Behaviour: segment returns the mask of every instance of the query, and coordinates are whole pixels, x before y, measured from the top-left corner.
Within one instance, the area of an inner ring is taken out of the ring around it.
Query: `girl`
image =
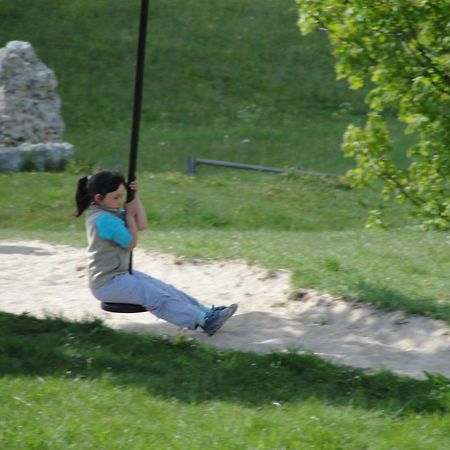
[[[117,172],[102,171],[94,175],[79,179],[76,194],[76,218],[86,211],[86,225],[88,241],[89,286],[95,298],[103,302],[139,304],[159,318],[163,319],[177,326],[195,330],[199,325],[210,337],[237,311],[237,305],[208,308],[200,304],[197,300],[169,285],[148,275],[134,270],[129,274],[130,251],[137,246],[138,232],[146,228],[147,220],[144,208],[137,194],[137,182],[130,183],[129,188],[134,191],[134,199],[122,207],[127,192],[126,183],[123,175]]]

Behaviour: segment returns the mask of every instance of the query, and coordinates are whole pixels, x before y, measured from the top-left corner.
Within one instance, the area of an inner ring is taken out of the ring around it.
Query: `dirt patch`
[[[220,348],[231,348],[260,353],[285,350],[310,352],[330,361],[370,370],[388,368],[398,373],[421,378],[425,371],[450,376],[450,329],[445,322],[417,316],[409,316],[401,312],[386,313],[357,302],[350,303],[310,289],[293,295],[291,291],[289,271],[274,272],[241,262],[222,262],[190,261],[170,255],[138,250],[134,251],[134,266],[139,270],[161,279],[194,296],[204,305],[239,304],[239,311],[215,336],[208,337],[200,331],[181,330],[147,313],[133,314],[115,314],[102,311],[97,300],[93,298],[87,286],[86,259],[85,251],[68,246],[51,244],[38,241],[4,242],[0,243],[0,273],[1,311],[18,314],[27,313],[40,317],[57,315],[73,321],[95,317],[103,320],[106,325],[122,330],[143,332],[170,337],[182,334]]]

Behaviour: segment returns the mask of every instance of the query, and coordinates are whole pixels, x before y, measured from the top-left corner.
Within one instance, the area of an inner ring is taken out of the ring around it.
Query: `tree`
[[[450,0],[297,0],[299,15],[298,26],[304,35],[318,29],[327,31],[336,63],[336,71],[339,79],[347,79],[351,88],[359,89],[365,86],[368,91],[366,99],[369,109],[365,127],[349,125],[344,136],[343,145],[344,155],[356,158],[356,167],[347,174],[354,186],[365,186],[381,179],[381,189],[386,199],[395,198],[398,202],[410,201],[426,225],[442,229],[450,228]],[[393,161],[393,144],[386,120],[394,112],[405,125],[405,132],[416,136],[414,143],[406,152],[407,165],[402,166]]]

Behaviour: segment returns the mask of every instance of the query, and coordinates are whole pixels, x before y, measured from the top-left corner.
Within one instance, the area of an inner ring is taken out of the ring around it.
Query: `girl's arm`
[[[140,231],[144,230],[147,226],[148,222],[147,221],[147,216],[143,205],[139,197],[135,199],[137,201],[136,210],[137,210],[135,218],[138,231]]]
[[[148,223],[147,220],[147,216],[143,204],[138,196],[137,183],[138,182],[134,181],[130,183],[129,188],[134,191],[134,199],[129,203],[134,205],[132,207],[135,218],[138,231],[142,231],[146,228]]]

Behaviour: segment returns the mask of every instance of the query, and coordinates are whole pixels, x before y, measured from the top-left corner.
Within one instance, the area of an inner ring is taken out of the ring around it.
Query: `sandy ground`
[[[443,322],[415,316],[407,316],[401,312],[385,313],[359,303],[350,303],[311,290],[292,296],[289,272],[272,273],[262,268],[239,262],[192,262],[168,255],[138,250],[134,252],[134,267],[174,285],[199,299],[204,305],[239,304],[239,310],[215,336],[208,337],[201,331],[181,330],[147,313],[119,314],[102,311],[98,301],[92,297],[87,287],[85,251],[67,246],[50,244],[38,241],[4,242],[0,243],[0,307],[2,311],[16,314],[27,313],[39,317],[58,315],[73,321],[96,317],[102,319],[106,325],[122,330],[144,332],[165,336],[186,335],[222,349],[231,348],[262,353],[274,350],[307,351],[334,362],[370,370],[388,368],[398,373],[420,378],[424,376],[424,372],[439,373],[450,378],[450,328]]]

